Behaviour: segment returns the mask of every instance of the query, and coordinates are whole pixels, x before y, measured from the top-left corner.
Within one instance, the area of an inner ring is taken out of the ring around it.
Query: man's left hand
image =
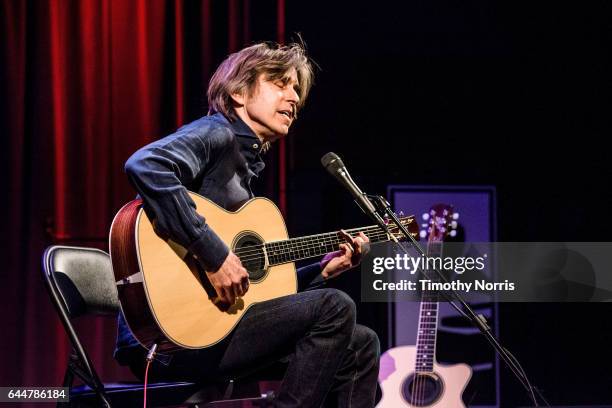
[[[321,274],[326,279],[338,275],[347,270],[356,266],[360,263],[362,258],[369,250],[369,238],[361,231],[358,236],[354,238],[349,235],[345,231],[341,230],[339,234],[346,240],[346,243],[340,244],[338,251],[332,252],[325,255],[321,262],[322,270]]]

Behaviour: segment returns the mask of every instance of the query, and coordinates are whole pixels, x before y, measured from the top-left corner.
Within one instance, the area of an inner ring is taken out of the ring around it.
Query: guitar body
[[[296,293],[297,289],[297,279],[293,262],[272,266],[243,263],[250,274],[250,286],[248,292],[231,307],[216,303],[216,295],[199,263],[181,246],[170,241],[165,241],[156,234],[150,221],[137,200],[126,204],[116,216],[111,227],[110,240],[111,257],[121,304],[127,323],[138,340],[147,348],[156,342],[160,350],[171,351],[180,348],[196,349],[211,346],[226,337],[236,325],[249,307],[258,302]],[[226,211],[202,196],[189,193],[196,204],[196,211],[204,216],[208,224],[232,250],[271,241],[286,240],[288,235],[281,213],[271,201],[264,198],[251,199],[235,212]]]
[[[449,366],[439,365],[434,360],[433,373],[421,373],[427,377],[415,377],[414,369],[416,360],[417,350],[415,346],[401,346],[389,350],[381,356],[381,368],[379,376],[379,381],[382,392],[382,398],[377,407],[382,408],[413,407],[442,408],[464,408],[462,394],[471,376],[472,370],[467,364],[460,364]],[[414,381],[422,386],[415,388]]]

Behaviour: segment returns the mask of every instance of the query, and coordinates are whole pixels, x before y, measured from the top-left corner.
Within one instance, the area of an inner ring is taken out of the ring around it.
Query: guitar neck
[[[417,336],[417,351],[415,365],[415,372],[433,372],[434,359],[435,359],[439,304],[438,301],[438,293],[433,291],[424,291],[422,295]],[[436,241],[429,241],[427,249],[428,256],[433,257],[441,256],[442,242]],[[439,281],[436,272],[429,271],[424,278],[435,282]]]
[[[314,235],[280,241],[269,242],[264,244],[266,254],[269,262],[269,266],[273,266],[297,261],[323,255],[327,253],[339,250],[339,245],[347,241],[337,232],[330,232],[321,234]],[[359,232],[363,232],[370,240],[371,243],[390,241],[390,236],[378,226],[363,227],[345,230],[350,236],[356,236]]]

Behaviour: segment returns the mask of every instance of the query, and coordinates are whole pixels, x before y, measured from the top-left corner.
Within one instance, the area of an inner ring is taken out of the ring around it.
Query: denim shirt
[[[143,200],[143,207],[152,222],[157,233],[164,238],[170,238],[184,247],[209,271],[216,271],[227,257],[229,249],[207,224],[205,218],[195,211],[195,204],[188,194],[188,190],[206,197],[227,210],[235,210],[253,196],[250,186],[252,177],[256,177],[265,166],[261,157],[261,142],[242,120],[230,122],[220,113],[201,118],[178,129],[175,133],[141,148],[128,159],[125,169],[130,181]]]
[[[154,226],[156,233],[165,238],[169,238],[188,249],[189,253],[208,271],[216,271],[223,263],[229,252],[229,248],[206,223],[206,218],[195,211],[195,204],[188,194],[188,190],[206,197],[227,210],[236,210],[246,201],[254,196],[250,186],[252,178],[258,176],[265,166],[261,156],[262,150],[261,142],[251,129],[240,119],[230,122],[223,114],[217,113],[199,119],[180,128],[175,133],[152,143],[135,152],[126,162],[125,169],[130,181],[143,200],[143,207]],[[120,312],[116,357],[121,362],[121,349],[138,345]],[[298,269],[298,288],[302,289],[314,280],[320,281],[321,267],[317,263]]]

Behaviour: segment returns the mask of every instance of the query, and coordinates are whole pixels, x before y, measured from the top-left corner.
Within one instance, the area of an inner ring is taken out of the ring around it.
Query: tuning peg
[[[455,237],[457,235],[457,231],[453,229],[454,230],[451,230],[449,234],[451,237]]]
[[[401,209],[399,212],[399,217],[403,217],[404,215],[404,213]]]
[[[420,233],[420,237],[424,239],[425,238],[427,237],[427,232],[425,230],[421,230]]]
[[[454,215],[451,217],[455,220],[459,219],[459,214],[460,213],[456,212],[452,214]]]
[[[452,229],[456,229],[458,225],[459,224],[455,221],[451,221],[450,225]]]
[[[429,220],[430,216],[429,213],[423,213],[422,215],[422,219],[426,221]]]

